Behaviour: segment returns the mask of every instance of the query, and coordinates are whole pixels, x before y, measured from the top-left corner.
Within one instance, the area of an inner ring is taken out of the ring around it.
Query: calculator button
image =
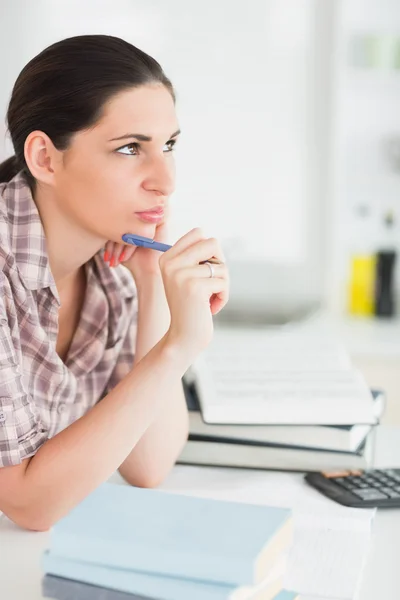
[[[400,477],[400,470],[398,469],[388,469],[383,471],[383,473],[384,473],[388,476],[395,478],[396,477]]]
[[[347,480],[350,483],[354,486],[358,487],[360,483],[360,478],[358,477],[348,477]]]
[[[364,500],[376,500],[387,499],[388,496],[376,489],[370,488],[366,488],[368,489],[363,489],[353,490],[352,493]]]
[[[393,487],[397,485],[398,485],[397,482],[392,479],[390,479],[386,484],[387,487]]]
[[[370,485],[370,487],[380,489],[382,489],[382,487],[389,487],[391,486],[386,486],[380,482],[375,481],[374,483]]]
[[[338,482],[338,480],[334,479],[335,483],[339,483],[339,485],[345,489],[352,491],[352,490],[357,489],[355,485],[350,482],[348,482],[345,480],[341,481],[343,482]]]
[[[373,478],[369,477],[365,479],[365,482],[371,486],[371,487],[379,485],[379,483]]]
[[[379,478],[379,480],[377,477],[376,482],[379,486],[386,486],[388,485],[388,481],[384,479]]]
[[[389,498],[400,498],[400,493],[398,492],[397,492],[391,488],[382,488],[381,491],[386,494]]]

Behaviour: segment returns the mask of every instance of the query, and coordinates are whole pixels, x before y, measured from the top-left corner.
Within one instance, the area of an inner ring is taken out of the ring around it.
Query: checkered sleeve
[[[21,366],[18,361],[9,325],[9,321],[3,300],[4,295],[0,285],[0,467],[18,465],[23,459],[34,455],[45,440],[46,436],[34,409],[33,402],[24,386]]]

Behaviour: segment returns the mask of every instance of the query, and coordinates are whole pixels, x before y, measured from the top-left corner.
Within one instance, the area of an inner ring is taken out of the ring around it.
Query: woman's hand
[[[217,240],[213,238],[205,239],[200,229],[193,229],[174,244],[172,248],[160,256],[159,261],[166,296],[171,316],[171,324],[166,336],[185,358],[191,363],[196,357],[211,341],[213,333],[213,325],[212,316],[221,310],[227,302],[229,297],[229,276],[227,267],[224,263],[224,257],[220,246]],[[210,269],[208,264],[199,264],[211,257],[217,258],[222,264],[213,264],[214,276],[210,278]]]
[[[163,285],[171,316],[171,322],[167,337],[190,362],[206,347],[211,340],[213,332],[212,316],[218,313],[227,303],[229,296],[229,276],[221,248],[217,240],[213,238],[206,239],[200,229],[195,228],[178,240],[170,250],[161,254],[156,250],[107,242],[105,260],[110,259],[110,267],[122,263],[131,271],[137,283],[143,281],[150,275],[156,274],[162,277]],[[166,242],[166,227],[164,223],[156,228],[155,240]],[[214,276],[210,277],[210,266],[200,263],[215,256],[222,264],[213,264]]]
[[[108,241],[105,248],[104,259],[112,267],[123,264],[131,271],[136,283],[138,283],[147,276],[157,275],[161,277],[159,262],[160,254],[158,251],[121,243],[116,243]],[[157,226],[154,238],[155,241],[166,243],[167,239],[167,228],[165,221]]]

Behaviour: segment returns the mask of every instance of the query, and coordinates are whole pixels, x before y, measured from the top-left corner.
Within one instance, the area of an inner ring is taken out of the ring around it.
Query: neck
[[[49,190],[38,187],[35,191],[34,198],[42,223],[45,232],[47,249],[52,274],[55,280],[56,285],[59,290],[75,279],[83,265],[87,262],[104,246],[107,240],[102,239],[91,232],[84,229],[67,215],[60,210],[58,204]]]

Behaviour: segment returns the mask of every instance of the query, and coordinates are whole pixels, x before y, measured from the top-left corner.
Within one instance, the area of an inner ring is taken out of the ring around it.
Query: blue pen
[[[150,238],[145,237],[134,234],[125,234],[122,236],[122,240],[127,243],[130,244],[146,248],[157,250],[161,252],[164,252],[170,249],[173,246],[155,241]],[[207,260],[202,262],[209,262],[215,264],[221,264],[216,258],[211,258]]]

